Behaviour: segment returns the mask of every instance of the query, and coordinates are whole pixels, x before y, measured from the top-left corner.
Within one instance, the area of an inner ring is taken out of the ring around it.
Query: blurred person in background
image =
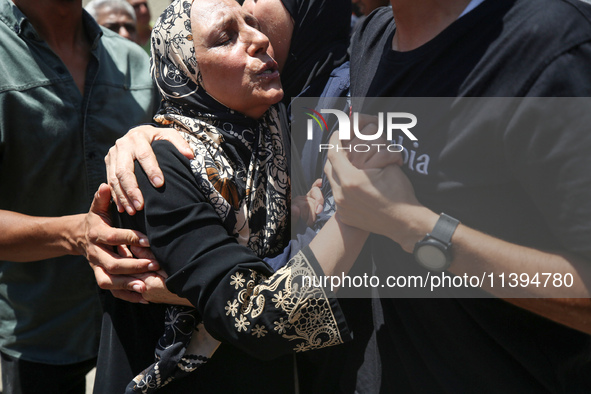
[[[140,46],[142,46],[149,54],[150,46],[149,42],[152,29],[151,20],[151,15],[147,0],[126,0],[134,9],[136,17],[137,25],[137,41]]]
[[[380,7],[389,6],[389,0],[351,0],[354,8],[354,10],[358,12],[357,16],[367,16],[376,9]]]
[[[138,43],[137,26],[137,22],[135,12],[132,6],[124,0],[92,0],[85,8],[88,13],[96,20],[98,24],[105,27],[134,42]]]

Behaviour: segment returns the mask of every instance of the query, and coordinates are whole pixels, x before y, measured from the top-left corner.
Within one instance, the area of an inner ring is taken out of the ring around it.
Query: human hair
[[[133,8],[127,1],[123,0],[93,0],[85,6],[85,10],[96,20],[98,16],[99,11],[105,7],[109,7],[115,10],[122,10],[128,13],[132,18],[135,24],[137,22],[136,15]]]

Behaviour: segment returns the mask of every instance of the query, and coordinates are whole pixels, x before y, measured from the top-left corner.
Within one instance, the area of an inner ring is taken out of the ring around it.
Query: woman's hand
[[[137,160],[148,176],[154,187],[161,187],[164,183],[164,178],[150,144],[157,140],[166,140],[172,143],[185,157],[191,159],[195,156],[188,144],[177,131],[171,128],[157,128],[153,126],[144,125],[133,128],[124,136],[118,139],[105,158],[107,173],[107,178],[111,187],[111,193],[120,213],[124,211],[131,215],[135,214],[137,210],[143,209],[144,201],[134,173],[134,161]]]
[[[342,141],[338,139],[338,133],[333,133],[330,140],[330,146],[339,147],[339,151],[343,152],[352,164],[359,169],[377,169],[384,168],[392,164],[402,166],[403,162],[402,154],[399,152],[394,152],[387,150],[391,143],[383,136],[375,140],[369,141],[362,140],[355,136],[349,141]],[[359,114],[359,123],[360,133],[364,135],[375,135],[378,129],[377,122],[377,117]],[[370,150],[365,151],[369,146]],[[343,150],[346,146],[347,150]]]
[[[188,300],[170,292],[167,288],[165,282],[167,276],[164,271],[159,271],[155,272],[137,275],[135,275],[135,278],[143,282],[145,286],[145,290],[141,294],[144,300],[153,303],[161,303],[175,305],[193,306]]]
[[[388,236],[400,244],[406,249],[412,249],[417,239],[407,240],[410,230],[413,225],[413,218],[424,218],[430,211],[421,205],[416,198],[412,184],[400,167],[402,163],[402,157],[400,153],[394,153],[386,151],[376,152],[365,158],[358,158],[359,153],[350,153],[346,151],[333,149],[328,152],[328,160],[325,171],[330,182],[337,207],[337,216],[345,223],[371,232]],[[382,163],[390,163],[382,168],[370,168]],[[340,142],[333,137],[330,142],[335,146]],[[354,162],[369,169],[358,169]]]
[[[307,226],[311,226],[316,221],[317,215],[322,212],[324,205],[324,198],[320,188],[322,185],[322,179],[317,179],[313,184],[309,192],[304,196],[298,196],[292,199],[291,210],[292,220],[295,222],[299,220],[305,222]]]

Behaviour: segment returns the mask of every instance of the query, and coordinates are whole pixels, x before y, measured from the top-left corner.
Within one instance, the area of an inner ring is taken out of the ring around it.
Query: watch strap
[[[432,231],[429,236],[438,240],[442,242],[447,245],[451,242],[452,236],[460,222],[456,219],[444,213],[441,213],[439,218]]]

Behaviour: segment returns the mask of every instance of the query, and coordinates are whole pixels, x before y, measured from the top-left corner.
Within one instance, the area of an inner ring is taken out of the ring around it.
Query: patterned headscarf
[[[280,134],[277,112],[273,106],[259,119],[249,118],[223,105],[207,93],[203,87],[194,48],[190,18],[192,0],[175,0],[163,13],[157,21],[152,32],[152,59],[151,72],[163,98],[160,109],[155,119],[158,123],[176,128],[190,144],[196,155],[190,165],[200,190],[213,206],[230,234],[234,235],[240,243],[251,248],[260,258],[281,251],[288,238],[286,232],[289,202],[289,181],[285,148]],[[128,385],[126,393],[151,393],[173,380],[193,371],[214,353],[219,343],[206,332],[197,311],[193,308],[169,306],[166,311],[165,331],[156,348],[156,362],[140,374]]]
[[[203,87],[193,44],[190,19],[191,1],[176,0],[164,11],[152,32],[152,75],[163,97],[161,108],[155,120],[162,124],[173,124],[184,136],[194,149],[196,156],[191,164],[201,190],[214,206],[218,214],[229,226],[228,230],[239,238],[239,242],[251,248],[258,256],[263,257],[281,250],[285,239],[284,226],[287,220],[289,179],[287,173],[286,153],[278,126],[277,110],[273,107],[259,120],[249,118],[223,105],[207,93]]]

